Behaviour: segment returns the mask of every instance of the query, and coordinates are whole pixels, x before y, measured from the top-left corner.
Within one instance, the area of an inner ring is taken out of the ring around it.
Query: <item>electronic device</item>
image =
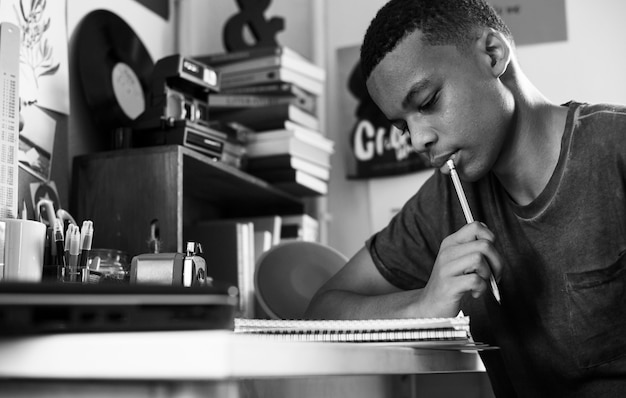
[[[188,287],[197,286],[210,286],[213,282],[211,278],[207,275],[206,262],[199,254],[201,253],[201,248],[200,244],[193,242],[188,242],[186,253],[153,253],[141,254],[134,257],[131,262],[130,273],[130,284],[157,284]]]
[[[221,158],[226,135],[209,127],[208,100],[208,94],[219,90],[219,76],[216,70],[195,60],[176,54],[161,59],[156,63],[151,77],[150,91],[147,96],[147,106],[145,111],[138,117],[133,125],[132,138],[132,145],[138,147],[173,144],[183,145],[197,150],[215,158]]]
[[[200,124],[190,122],[186,120],[177,120],[170,123],[167,127],[155,129],[143,130],[136,130],[132,131],[133,146],[138,147],[161,145],[180,145],[188,147],[203,153],[215,159],[221,159],[227,139],[226,133],[214,129]]]
[[[219,90],[219,77],[218,72],[210,67],[192,59],[176,54],[160,59],[155,65],[151,78],[150,88],[148,93],[146,110],[135,121],[133,128],[138,130],[157,129],[167,129],[173,126],[175,122],[184,120],[195,124],[208,125],[208,96],[210,92],[215,92]]]

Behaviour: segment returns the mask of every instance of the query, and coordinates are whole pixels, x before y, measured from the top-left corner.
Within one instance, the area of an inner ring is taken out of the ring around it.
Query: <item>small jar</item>
[[[90,282],[95,282],[99,283],[108,282],[127,282],[128,280],[130,266],[128,260],[128,254],[122,250],[112,249],[96,248],[98,249],[91,249],[89,257]]]

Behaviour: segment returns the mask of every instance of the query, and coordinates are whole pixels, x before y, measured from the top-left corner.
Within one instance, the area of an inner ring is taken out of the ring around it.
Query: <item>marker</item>
[[[69,224],[65,234],[64,251],[64,253],[66,268],[69,263],[69,254],[70,244],[72,233],[75,227],[75,225],[71,224]]]
[[[56,250],[55,263],[57,267],[57,280],[59,280],[66,265],[64,250],[63,221],[57,218],[54,223],[53,232]]]
[[[473,217],[466,197],[459,177],[457,172],[455,166],[453,159],[451,157],[446,163],[450,171],[450,175],[463,211],[467,224],[474,222],[474,218]],[[493,273],[490,276],[490,283],[492,292],[494,296],[498,303],[501,303],[501,299],[499,289],[495,280]]]
[[[80,250],[80,235],[78,227],[73,227],[70,237],[65,238],[70,240],[69,253],[69,260],[67,268],[66,266],[65,281],[68,282],[81,282],[79,267],[78,263]]]
[[[89,254],[91,249],[93,236],[93,222],[89,220],[84,221],[80,230],[80,244],[79,271],[81,278],[83,282],[87,282],[88,280],[89,271],[87,266]]]

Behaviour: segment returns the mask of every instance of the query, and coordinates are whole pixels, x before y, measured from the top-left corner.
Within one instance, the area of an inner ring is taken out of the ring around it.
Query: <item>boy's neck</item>
[[[550,102],[531,84],[526,80],[516,96],[516,108],[513,125],[508,141],[499,158],[494,168],[494,172],[511,198],[519,205],[526,205],[532,202],[546,187],[557,165],[561,148],[561,140],[565,126],[567,114],[567,108]]]

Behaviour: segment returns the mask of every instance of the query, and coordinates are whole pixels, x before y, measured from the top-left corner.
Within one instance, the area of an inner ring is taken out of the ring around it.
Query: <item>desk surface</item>
[[[275,341],[252,336],[234,334],[228,331],[185,331],[181,332],[156,332],[65,334],[0,339],[0,378],[37,379],[153,380],[214,380],[303,376],[446,373],[451,372],[483,372],[484,368],[477,352],[468,352],[348,343],[324,343]]]

